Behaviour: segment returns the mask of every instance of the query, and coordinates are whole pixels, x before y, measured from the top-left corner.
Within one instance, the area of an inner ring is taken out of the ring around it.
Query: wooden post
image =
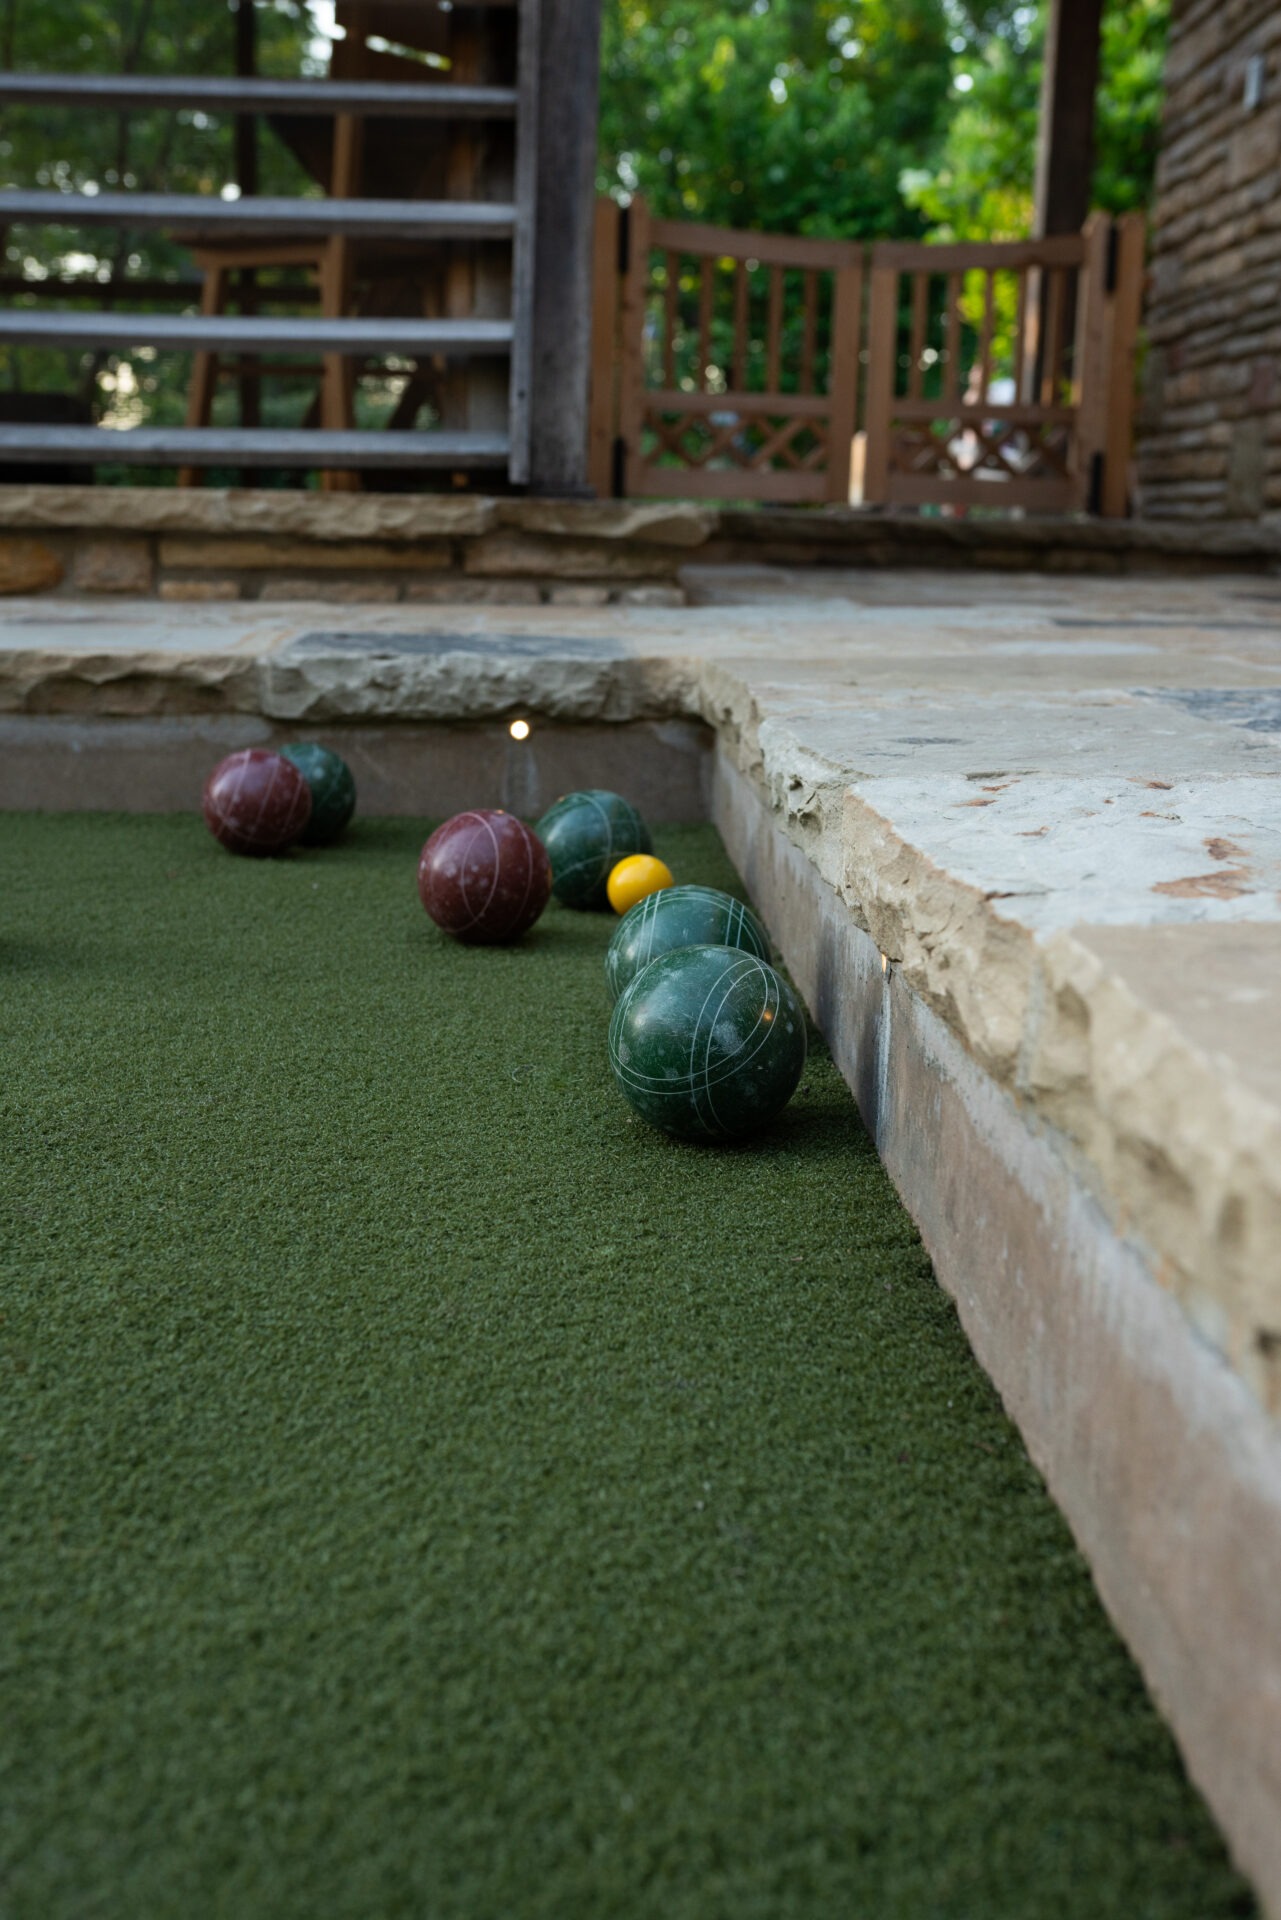
[[[1083,229],[1084,259],[1079,275],[1075,325],[1073,398],[1076,409],[1077,474],[1077,507],[1094,512],[1100,511],[1102,478],[1109,398],[1107,268],[1111,222],[1109,215],[1099,212],[1091,214]]]
[[[1112,316],[1109,358],[1109,391],[1100,512],[1105,517],[1124,517],[1129,509],[1129,475],[1136,376],[1135,361],[1142,306],[1146,225],[1143,213],[1127,213],[1115,223],[1114,257],[1115,263],[1114,283],[1111,292]]]
[[[192,373],[187,397],[186,424],[188,428],[204,428],[210,425],[218,377],[218,360],[216,354],[208,350],[197,350],[193,358]],[[208,317],[220,314],[224,306],[227,275],[220,266],[206,267],[201,293],[201,314]],[[203,469],[192,466],[180,468],[177,475],[177,484],[181,487],[193,487],[203,484]]]
[[[1095,95],[1098,81],[1102,0],[1050,0],[1047,16],[1038,132],[1033,232],[1036,237],[1077,232],[1083,227],[1089,208],[1094,146]]]
[[[528,485],[537,493],[574,496],[588,493],[588,390],[592,338],[593,222],[601,0],[541,0],[539,75],[537,121],[538,171],[534,250],[537,267],[533,289]]]
[[[613,452],[617,418],[619,251],[620,209],[613,199],[603,195],[596,200],[594,223],[591,372],[589,400],[588,480],[597,497],[608,498],[613,493]]]
[[[827,501],[844,505],[849,503],[853,439],[856,428],[858,383],[862,332],[861,322],[863,271],[861,263],[838,269],[834,276],[829,371],[829,392],[830,406],[827,460]]]
[[[619,492],[624,498],[631,492],[640,465],[645,383],[644,344],[645,304],[649,281],[649,212],[643,197],[635,196],[626,212],[625,268],[622,277],[619,376],[618,435],[622,448]]]
[[[327,432],[349,431],[354,423],[355,362],[342,354],[323,354],[320,399],[320,425]],[[346,111],[334,116],[330,200],[341,200],[359,197],[364,122],[356,115]],[[350,312],[352,285],[352,242],[347,235],[337,234],[329,237],[319,263],[320,312],[323,317],[341,318]],[[365,38],[368,28],[365,6],[354,4],[349,13],[341,77],[363,78],[367,65]],[[329,469],[321,472],[320,483],[323,491],[358,491],[362,477],[355,471]]]
[[[237,114],[235,124],[235,177],[242,196],[256,196],[259,184],[257,115],[249,112]],[[256,38],[254,0],[237,0],[235,23],[235,67],[237,78],[256,78]],[[240,421],[241,427],[256,428],[261,424],[261,360],[250,373],[242,355],[238,371]],[[237,275],[238,310],[242,314],[257,313],[257,277],[254,267],[244,267]],[[255,477],[247,472],[241,472],[241,486],[253,485]]]
[[[354,362],[341,354],[323,355],[320,413],[322,428],[327,431],[348,431],[354,423]],[[320,311],[323,317],[341,318],[350,311],[352,279],[352,246],[348,236],[334,236],[327,244],[320,266]],[[361,121],[353,114],[337,114],[334,125],[334,169],[331,198],[349,198],[355,195],[361,143]],[[358,472],[326,469],[321,476],[322,491],[357,490],[361,484]]]
[[[890,464],[890,436],[897,375],[897,323],[898,267],[877,265],[878,248],[873,250],[869,310],[869,355],[866,410],[866,447],[863,494],[864,504],[881,504],[887,500]]]

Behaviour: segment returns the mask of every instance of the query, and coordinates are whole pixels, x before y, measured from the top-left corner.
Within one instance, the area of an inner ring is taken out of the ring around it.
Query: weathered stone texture
[[[150,593],[153,576],[153,562],[150,544],[145,538],[86,539],[75,550],[70,583],[75,591],[89,594],[112,593],[140,595]]]
[[[527,581],[461,579],[456,573],[446,577],[410,581],[405,590],[405,600],[416,603],[455,604],[538,605],[541,597],[537,583]]]
[[[62,579],[63,567],[60,558],[52,549],[41,542],[21,537],[0,537],[0,594],[22,594],[42,592],[57,586]]]
[[[287,577],[268,580],[263,586],[259,597],[266,602],[296,602],[319,601],[338,603],[393,603],[399,599],[399,585],[393,582],[363,577],[350,580],[323,580]]]
[[[241,594],[240,582],[233,578],[211,578],[183,578],[162,580],[158,589],[158,596],[162,601],[193,603],[203,603],[238,600]]]
[[[616,542],[583,538],[546,537],[524,532],[511,531],[485,536],[465,546],[464,567],[469,574],[537,577],[587,581],[610,580],[661,580],[673,576],[683,557],[680,547],[640,541]]]
[[[1274,501],[1281,476],[1281,402],[1276,375],[1281,361],[1281,13],[1270,0],[1174,0],[1165,75],[1166,101],[1146,322],[1151,347],[1138,435],[1139,506],[1145,517],[1257,519]],[[1243,105],[1247,63],[1258,55],[1265,62],[1261,101],[1252,111]]]
[[[159,556],[161,568],[269,571],[285,568],[299,571],[437,571],[451,566],[453,552],[449,543],[421,541],[403,544],[260,538],[216,538],[186,536],[161,539]]]

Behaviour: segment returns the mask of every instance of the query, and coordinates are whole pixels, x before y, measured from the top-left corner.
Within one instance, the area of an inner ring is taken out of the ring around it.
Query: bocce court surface
[[[793,1106],[765,1137],[734,1149],[681,1148],[633,1121],[606,1067],[603,957],[613,920],[551,907],[530,938],[508,951],[453,946],[421,912],[413,872],[427,822],[360,820],[337,848],[259,864],[221,853],[195,816],[8,816],[0,834],[0,1196],[3,1518],[0,1582],[0,1912],[9,1920],[605,1916],[1026,1920],[1207,1920],[1255,1911],[1037,1473],[978,1366],[821,1041]],[[681,878],[738,887],[713,829],[657,829],[657,849]]]

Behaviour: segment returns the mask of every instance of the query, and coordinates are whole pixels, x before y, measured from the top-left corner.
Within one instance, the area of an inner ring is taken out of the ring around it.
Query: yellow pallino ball
[[[650,855],[639,854],[629,856],[618,862],[609,873],[607,884],[608,899],[615,912],[622,915],[644,898],[674,884],[672,873],[662,861]]]

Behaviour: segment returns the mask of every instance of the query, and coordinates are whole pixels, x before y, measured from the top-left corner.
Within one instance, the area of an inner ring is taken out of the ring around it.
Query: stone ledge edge
[[[1058,1150],[930,1009],[897,967],[885,973],[876,941],[857,925],[847,903],[789,837],[754,783],[718,753],[712,816],[832,1050],[970,1340],[1091,1566],[1103,1602],[1140,1666],[1243,1871],[1253,1879],[1273,1920],[1281,1914],[1281,1752],[1272,1702],[1281,1695],[1281,1435],[1230,1368],[1204,1343],[1133,1244],[1120,1236]]]

